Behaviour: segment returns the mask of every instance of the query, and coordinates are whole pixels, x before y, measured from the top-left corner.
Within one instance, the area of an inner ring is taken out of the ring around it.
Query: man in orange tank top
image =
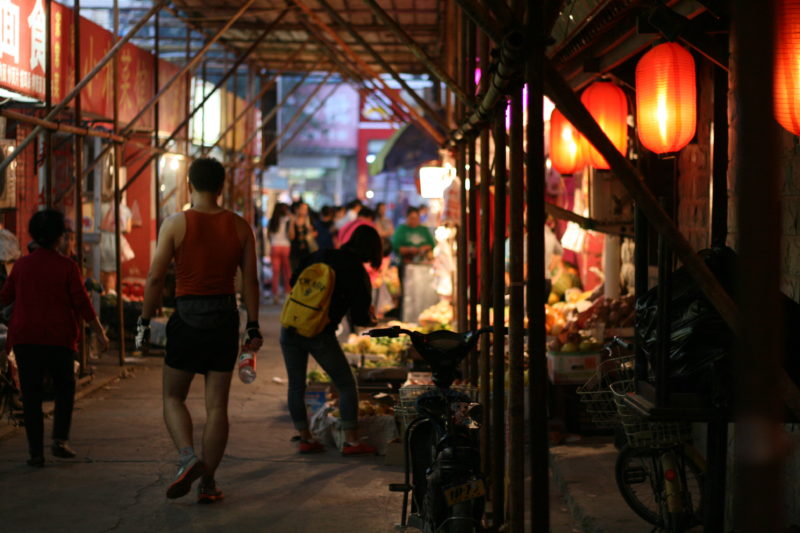
[[[189,185],[193,208],[166,218],[160,229],[157,247],[148,276],[143,306],[136,337],[137,348],[149,340],[149,322],[159,305],[169,264],[174,258],[176,267],[176,312],[172,314],[167,325],[167,344],[163,380],[163,403],[165,424],[180,454],[179,469],[166,494],[171,499],[187,495],[195,479],[202,478],[198,491],[198,502],[211,503],[223,498],[215,482],[215,472],[223,456],[228,436],[227,406],[232,373],[239,350],[239,318],[235,295],[234,278],[238,269],[242,271],[243,297],[247,313],[245,344],[247,350],[258,350],[262,343],[258,322],[259,288],[256,272],[255,238],[249,224],[241,217],[217,205],[225,180],[225,168],[214,158],[200,158],[189,167]],[[192,421],[185,404],[192,380],[197,373],[205,375],[205,399],[207,420],[203,434],[201,456],[195,455],[192,438]]]

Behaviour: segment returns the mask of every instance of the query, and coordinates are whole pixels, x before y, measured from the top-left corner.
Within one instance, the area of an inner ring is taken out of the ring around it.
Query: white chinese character
[[[19,63],[19,22],[20,8],[10,0],[0,0],[0,58],[4,54],[12,56],[15,63]]]
[[[46,18],[42,3],[42,0],[36,0],[35,6],[27,20],[31,31],[31,46],[30,69],[32,70],[39,66],[45,71],[46,65]]]

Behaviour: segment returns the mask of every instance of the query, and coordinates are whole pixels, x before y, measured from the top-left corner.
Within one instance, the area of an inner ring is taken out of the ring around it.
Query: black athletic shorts
[[[237,359],[239,348],[239,316],[234,303],[232,309],[218,315],[212,327],[195,327],[187,323],[177,310],[170,316],[166,329],[167,341],[165,363],[172,368],[203,374],[209,371],[228,372],[232,371]]]

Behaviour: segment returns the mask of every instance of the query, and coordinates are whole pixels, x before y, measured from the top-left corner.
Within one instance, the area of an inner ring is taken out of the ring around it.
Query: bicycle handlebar
[[[386,337],[395,338],[402,334],[408,334],[412,333],[408,330],[403,329],[398,326],[393,326],[393,327],[373,329],[362,333],[362,335],[366,336],[375,337]]]
[[[622,347],[623,349],[630,350],[634,348],[634,344],[623,341],[620,337],[614,336],[612,340],[605,344],[604,348],[609,349],[616,345]]]
[[[415,332],[395,326],[391,327],[374,329],[361,333],[365,336],[376,337],[386,337],[395,338],[402,334],[410,335]],[[495,329],[490,326],[485,328],[482,328],[476,331],[470,331],[465,334],[470,334],[479,335],[485,333],[492,333]],[[508,334],[508,328],[503,328],[502,334]]]

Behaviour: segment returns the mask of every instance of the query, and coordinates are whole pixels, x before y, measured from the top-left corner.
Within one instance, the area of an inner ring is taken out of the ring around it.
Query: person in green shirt
[[[434,237],[429,228],[421,224],[419,209],[415,207],[409,207],[407,211],[407,216],[406,223],[398,226],[392,238],[392,244],[393,248],[400,256],[403,264],[428,262],[432,251],[436,244]]]

